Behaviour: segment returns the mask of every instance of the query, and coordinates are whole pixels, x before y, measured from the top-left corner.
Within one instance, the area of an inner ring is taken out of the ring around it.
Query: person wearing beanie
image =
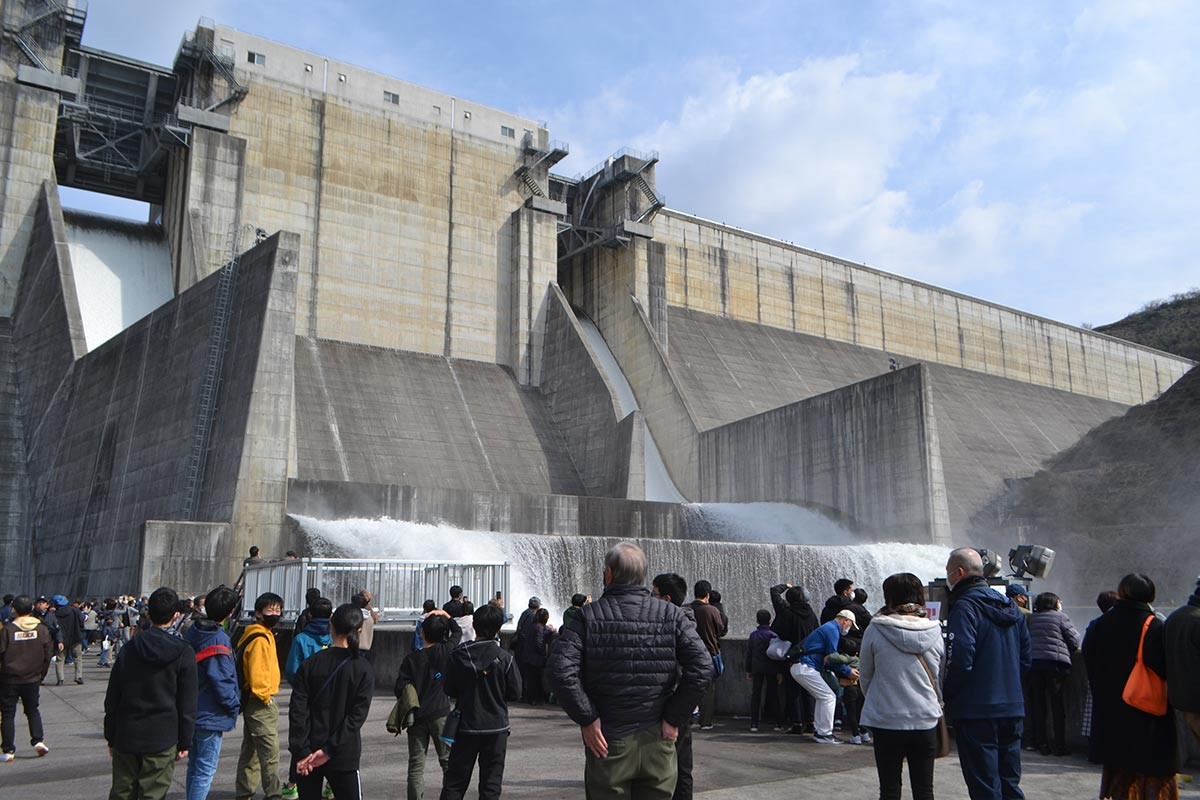
[[[64,683],[66,659],[70,658],[74,665],[74,678],[76,685],[84,682],[82,666],[83,632],[84,621],[80,609],[69,602],[68,598],[61,594],[52,596],[54,608],[53,614],[60,634],[62,647],[58,658],[53,662],[57,686]]]
[[[1185,605],[1172,613],[1166,620],[1164,632],[1166,655],[1168,699],[1171,706],[1182,713],[1193,736],[1200,742],[1200,684],[1194,678],[1200,671],[1200,579],[1198,579],[1195,589]]]

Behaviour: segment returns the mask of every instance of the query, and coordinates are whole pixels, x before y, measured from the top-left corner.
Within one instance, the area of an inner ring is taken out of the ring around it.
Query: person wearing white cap
[[[791,677],[815,700],[815,742],[825,744],[837,744],[841,742],[832,736],[836,695],[823,676],[826,657],[837,652],[841,638],[851,630],[858,627],[854,614],[850,609],[843,609],[830,621],[820,626],[802,642],[802,652],[798,662],[793,664],[790,670]],[[847,665],[838,665],[832,670],[841,677],[859,679],[858,670]]]

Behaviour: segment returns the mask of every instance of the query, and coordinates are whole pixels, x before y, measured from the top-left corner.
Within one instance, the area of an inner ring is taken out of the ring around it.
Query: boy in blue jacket
[[[193,739],[186,776],[186,800],[206,799],[216,771],[224,733],[234,728],[240,709],[240,697],[230,638],[221,625],[235,611],[238,601],[237,592],[221,585],[209,593],[205,600],[206,618],[195,620],[184,637],[195,652],[198,683],[197,709]]]
[[[803,653],[799,661],[792,665],[790,672],[793,678],[815,700],[815,742],[823,744],[841,744],[833,735],[834,714],[837,696],[821,674],[827,669],[826,657],[837,652],[841,638],[852,629],[857,629],[856,618],[851,610],[843,609],[830,621],[820,626],[802,642]],[[841,677],[858,680],[858,670],[846,664],[840,664],[831,669]]]
[[[330,646],[330,619],[332,615],[332,603],[328,598],[320,597],[309,605],[309,620],[304,630],[297,632],[294,638],[285,663],[284,672],[289,683],[293,683],[302,662],[312,655]]]

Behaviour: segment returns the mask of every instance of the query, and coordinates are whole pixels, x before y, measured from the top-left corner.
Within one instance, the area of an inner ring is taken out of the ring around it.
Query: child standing
[[[748,660],[749,672],[747,677],[752,680],[751,716],[750,732],[758,733],[764,689],[766,689],[768,699],[776,695],[778,685],[782,682],[777,663],[768,658],[767,651],[771,641],[778,636],[770,629],[771,617],[770,611],[761,608],[756,615],[758,628],[750,634]],[[779,706],[773,702],[776,710],[776,719],[782,719],[778,714]]]
[[[511,653],[501,648],[496,638],[503,622],[503,610],[490,604],[481,607],[474,612],[473,619],[476,641],[460,645],[451,655],[445,679],[445,693],[458,701],[455,712],[459,715],[458,727],[452,748],[440,800],[462,800],[470,781],[476,758],[479,762],[480,774],[478,785],[480,800],[500,798],[509,727],[507,701],[520,700],[522,689],[521,677]]]

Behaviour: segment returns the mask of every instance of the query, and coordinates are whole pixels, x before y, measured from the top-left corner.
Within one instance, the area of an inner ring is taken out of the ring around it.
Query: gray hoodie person
[[[939,622],[920,617],[905,615],[880,615],[873,618],[871,624],[864,633],[860,653],[860,685],[865,697],[860,723],[864,727],[892,730],[927,730],[934,727],[942,715],[942,709],[928,675],[918,659],[923,657],[935,679],[939,676],[944,650]]]

